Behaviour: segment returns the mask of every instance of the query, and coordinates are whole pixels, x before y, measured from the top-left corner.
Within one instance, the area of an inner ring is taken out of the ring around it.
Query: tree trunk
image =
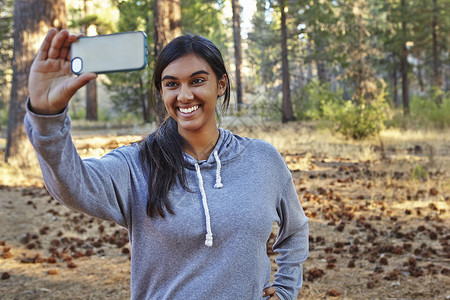
[[[410,110],[409,107],[409,93],[408,74],[407,49],[405,43],[402,47],[401,54],[401,64],[400,69],[401,67],[402,87],[402,98],[404,113],[405,115],[409,115]]]
[[[12,67],[13,73],[8,124],[7,145],[5,155],[5,161],[12,157],[16,157],[20,162],[25,162],[27,153],[24,147],[29,147],[23,125],[23,120],[25,113],[25,104],[28,94],[28,75],[33,60],[45,35],[51,27],[61,29],[65,27],[66,17],[65,0],[16,0],[14,8],[14,50]]]
[[[425,90],[425,85],[423,75],[422,65],[422,61],[420,58],[416,58],[417,63],[416,67],[417,75],[416,74],[419,87],[420,92],[424,92]]]
[[[405,0],[401,0],[402,16],[401,28],[403,35],[404,40],[402,44],[401,55],[401,64],[400,69],[401,67],[402,85],[402,95],[404,114],[408,116],[410,112],[409,103],[409,94],[408,71],[408,63],[407,59],[408,55],[408,52],[406,44],[406,20],[405,22],[406,14],[406,5]]]
[[[86,86],[86,120],[93,121],[97,121],[98,119],[98,112],[97,91],[97,87],[96,80],[91,80]]]
[[[438,31],[439,29],[439,25],[437,21],[438,9],[437,0],[433,0],[433,16],[432,27],[433,59],[434,81],[435,88],[439,90],[442,88],[443,82],[441,67],[439,56],[439,49],[438,45],[439,41],[439,35]],[[443,93],[439,93],[437,99],[438,105],[441,105],[443,101]]]
[[[181,18],[181,8],[179,0],[154,0],[154,24],[155,28],[154,33],[154,37],[155,45],[154,43],[155,60],[165,45],[173,39],[181,34],[180,22]],[[157,109],[157,119],[159,125],[165,120],[165,110],[163,101],[159,92],[156,92],[156,96],[155,96],[157,104],[156,111]]]
[[[241,8],[238,0],[232,0],[233,29],[234,44],[235,56],[235,77],[237,105],[238,112],[243,103],[243,89],[241,76],[242,60],[241,31],[240,33],[241,28],[240,19],[240,12]]]
[[[146,79],[144,84],[144,88],[143,92],[144,96],[143,103],[142,107],[146,109],[146,112],[143,113],[144,122],[149,123],[157,117],[157,112],[153,108],[153,103],[156,103],[156,99],[155,99],[157,92],[155,94],[152,84],[151,80]],[[145,14],[145,32],[149,37],[152,32],[154,27],[154,23],[150,22],[150,14]],[[150,1],[146,1],[145,6],[150,12],[155,4]],[[144,76],[151,78],[149,68],[147,68]],[[148,53],[147,54],[148,56],[150,50],[147,49]]]
[[[324,46],[320,36],[319,38],[317,34],[314,34],[315,38],[314,40],[315,48],[315,58],[318,78],[320,83],[322,84],[327,82],[327,74],[325,65],[325,61],[321,58],[324,56]]]
[[[327,75],[325,63],[325,60],[323,59],[325,52],[324,42],[322,37],[320,33],[321,33],[322,29],[318,28],[320,26],[313,26],[314,30],[313,37],[315,48],[315,59],[317,71],[317,74],[320,84],[323,84],[327,82]],[[317,6],[315,7],[320,7],[320,5],[319,1],[315,0],[313,5]]]
[[[86,120],[93,121],[98,121],[98,111],[97,90],[97,86],[95,78],[89,82],[86,86],[86,100],[85,98],[86,106]],[[93,5],[92,0],[84,0],[84,11],[85,17],[93,13]],[[96,25],[90,23],[84,30],[84,34],[87,36],[93,36],[97,35]]]
[[[312,61],[313,60],[309,59],[307,65],[307,72],[306,79],[307,85],[312,79]],[[312,54],[312,46],[311,41],[312,40],[308,39],[307,44],[307,56],[310,58]]]
[[[394,52],[392,53],[393,69],[392,73],[393,87],[393,100],[395,107],[397,107],[399,106],[398,93],[398,84],[397,71],[397,67],[396,56]]]
[[[288,58],[287,39],[286,13],[287,8],[285,5],[285,0],[280,0],[281,18],[281,23],[282,45],[282,79],[283,91],[282,114],[282,122],[285,123],[291,121],[295,121],[292,105],[290,91],[290,79]]]

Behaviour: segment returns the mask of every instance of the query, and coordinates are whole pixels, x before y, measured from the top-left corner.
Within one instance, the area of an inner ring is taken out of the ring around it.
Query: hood
[[[184,153],[184,159],[188,164],[187,168],[194,170],[197,163],[203,168],[208,168],[215,167],[217,161],[214,154],[216,152],[219,158],[222,163],[230,160],[240,155],[240,154],[245,148],[249,142],[249,138],[245,138],[235,135],[230,131],[225,129],[219,128],[219,138],[212,152],[207,160],[198,161],[194,158],[188,154]]]
[[[195,169],[198,181],[198,184],[201,195],[205,218],[206,235],[205,240],[205,245],[209,247],[213,246],[213,234],[211,228],[211,222],[207,198],[203,182],[203,177],[201,171],[203,169],[207,169],[216,168],[216,182],[214,186],[215,189],[219,189],[223,187],[223,184],[221,180],[221,171],[222,163],[233,159],[239,155],[249,143],[249,139],[234,135],[230,131],[219,128],[219,138],[215,147],[207,160],[199,161],[185,153],[184,157],[187,164],[186,168]]]

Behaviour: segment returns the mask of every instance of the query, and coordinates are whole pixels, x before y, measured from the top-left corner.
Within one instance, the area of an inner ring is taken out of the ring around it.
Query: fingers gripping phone
[[[86,72],[101,73],[106,73],[128,71],[143,69],[147,66],[147,37],[145,33],[141,31],[128,32],[105,35],[101,35],[89,37],[81,37],[71,44],[71,69],[74,74],[79,75]]]

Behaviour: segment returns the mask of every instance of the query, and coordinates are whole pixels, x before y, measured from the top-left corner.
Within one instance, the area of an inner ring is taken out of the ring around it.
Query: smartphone
[[[74,74],[79,75],[86,72],[91,72],[99,74],[102,73],[121,72],[144,69],[147,65],[147,37],[144,31],[135,31],[133,32],[127,32],[86,37],[81,37],[71,44],[71,69]]]

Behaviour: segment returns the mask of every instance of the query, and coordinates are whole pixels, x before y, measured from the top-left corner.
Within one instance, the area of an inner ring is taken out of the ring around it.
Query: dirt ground
[[[298,125],[266,127],[262,130],[234,129],[237,133],[266,139],[279,149],[291,170],[300,200],[310,220],[310,254],[304,265],[304,285],[298,299],[450,299],[450,132],[428,133],[387,132],[381,135],[383,146],[377,139],[363,142],[351,141]],[[126,231],[112,223],[98,220],[70,210],[58,204],[46,191],[39,176],[35,176],[27,182],[11,178],[0,186],[0,299],[129,299],[129,248]],[[139,138],[137,136],[91,135],[84,133],[73,137],[82,156],[99,156],[113,148]],[[270,258],[276,258],[269,248],[273,240],[268,240]]]

